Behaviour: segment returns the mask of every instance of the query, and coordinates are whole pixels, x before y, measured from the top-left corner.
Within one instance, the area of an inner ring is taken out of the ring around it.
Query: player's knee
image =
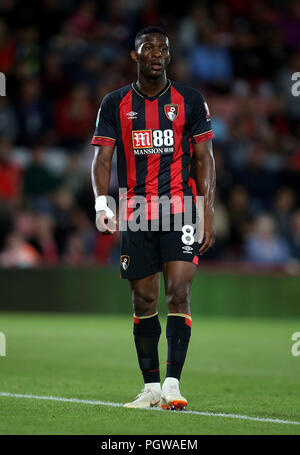
[[[173,287],[169,289],[166,295],[166,299],[169,311],[172,312],[184,313],[187,312],[189,306],[190,294],[189,289],[185,284],[183,285],[178,285]]]
[[[133,299],[134,313],[138,316],[145,316],[150,315],[156,312],[157,304],[157,298],[156,294],[151,292],[147,292],[143,290],[135,290],[133,293]]]

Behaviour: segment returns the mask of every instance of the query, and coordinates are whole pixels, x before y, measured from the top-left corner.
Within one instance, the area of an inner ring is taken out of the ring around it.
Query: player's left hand
[[[104,210],[103,210],[96,212],[96,226],[99,231],[106,235],[111,235],[115,233],[116,231],[116,227],[117,223],[115,217],[110,218],[109,219]]]
[[[204,210],[204,242],[199,250],[199,254],[202,255],[210,248],[212,247],[215,242],[216,232],[216,231],[213,212],[210,210]]]

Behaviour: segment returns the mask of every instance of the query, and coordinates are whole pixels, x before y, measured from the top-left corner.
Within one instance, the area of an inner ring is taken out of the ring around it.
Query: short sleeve
[[[208,106],[204,98],[201,93],[197,92],[193,100],[193,107],[191,113],[190,126],[190,130],[193,143],[200,143],[208,140],[213,138],[214,136],[211,125],[211,117]]]
[[[116,136],[115,113],[114,104],[111,99],[110,95],[106,95],[103,99],[97,115],[96,126],[95,132],[91,142],[92,145],[102,145],[113,146],[115,145],[117,134]]]

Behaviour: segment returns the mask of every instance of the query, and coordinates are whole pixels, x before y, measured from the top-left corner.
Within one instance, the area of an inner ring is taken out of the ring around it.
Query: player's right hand
[[[98,230],[102,233],[107,235],[107,234],[111,235],[115,233],[116,231],[116,222],[115,217],[111,218],[108,218],[105,211],[104,210],[96,213],[96,226]]]

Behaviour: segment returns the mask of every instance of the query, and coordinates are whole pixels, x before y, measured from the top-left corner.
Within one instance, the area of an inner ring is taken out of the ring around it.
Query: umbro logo
[[[136,119],[138,114],[137,112],[131,111],[127,113],[126,114],[127,118],[130,119]]]
[[[185,253],[192,254],[193,248],[189,246],[183,246],[182,249],[183,249],[183,253]]]

